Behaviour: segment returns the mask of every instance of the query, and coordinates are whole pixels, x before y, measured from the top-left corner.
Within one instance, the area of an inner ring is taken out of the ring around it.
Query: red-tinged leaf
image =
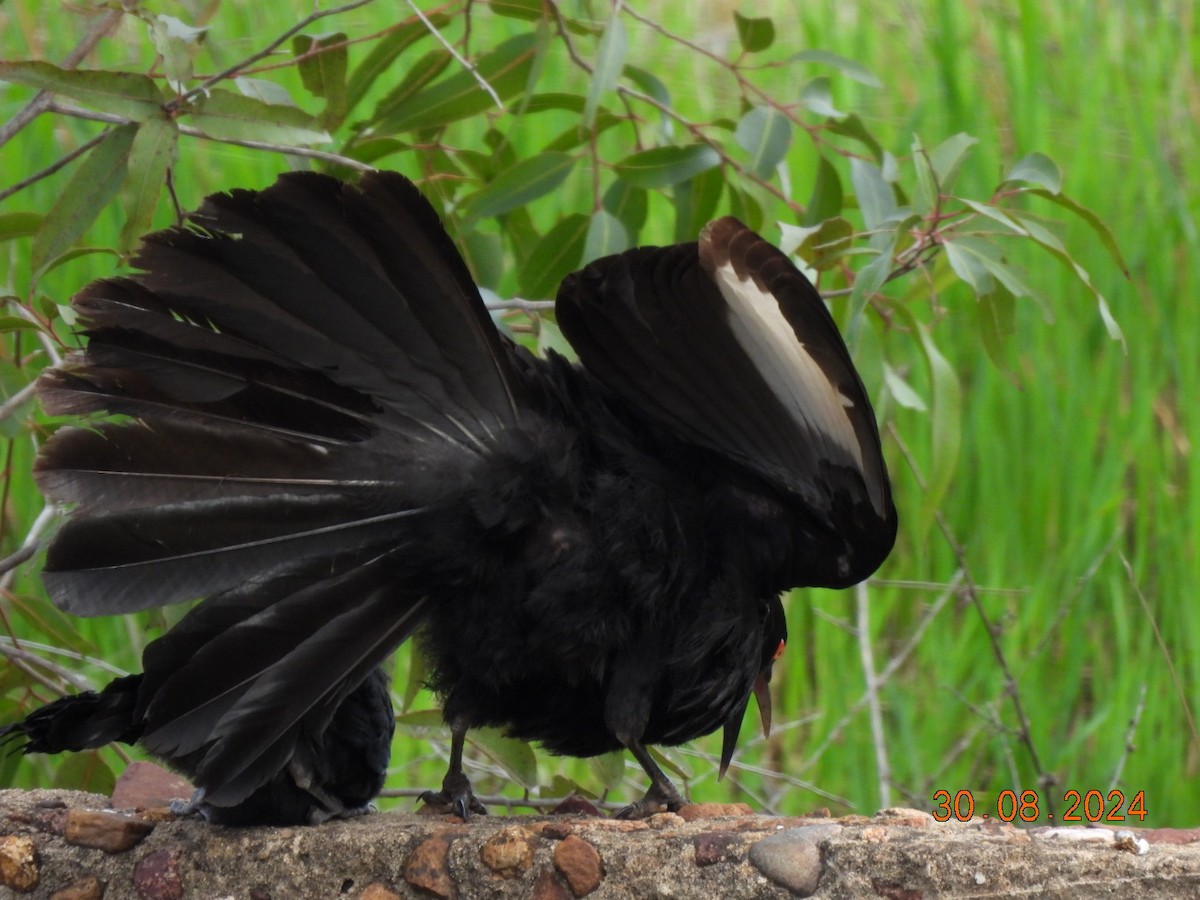
[[[127,251],[132,249],[139,238],[151,229],[155,210],[166,179],[168,169],[173,161],[178,135],[178,128],[174,120],[163,117],[150,118],[139,126],[129,151],[125,198],[126,219],[119,240],[120,247]]]
[[[0,80],[20,84],[71,98],[86,106],[139,121],[149,118],[160,111],[164,98],[155,81],[147,76],[133,73],[78,69],[66,70],[43,61],[0,61]]]
[[[591,216],[583,214],[572,214],[559,221],[542,237],[523,264],[518,276],[521,296],[531,300],[553,298],[561,281],[565,276],[579,268]]]
[[[307,112],[290,105],[269,104],[248,96],[218,89],[214,89],[194,102],[187,122],[213,139],[259,141],[292,146],[305,146],[329,141],[330,137]]]
[[[750,53],[763,51],[771,46],[775,38],[775,27],[773,22],[770,18],[762,17],[746,17],[735,10],[734,14],[735,24],[740,42],[744,51]]]
[[[464,218],[469,221],[500,215],[530,202],[553,191],[566,179],[574,162],[574,158],[564,153],[547,153],[522,160],[499,174],[491,181],[465,201]]]
[[[82,236],[93,223],[100,212],[118,193],[125,182],[130,152],[139,126],[129,125],[115,128],[96,146],[83,159],[47,214],[34,240],[31,252],[31,265],[35,275],[40,276],[50,263],[58,258]]]
[[[495,100],[478,82],[483,79],[503,102],[525,89],[537,52],[537,35],[523,34],[509,40],[475,60],[475,72],[460,70],[416,93],[377,124],[378,129],[389,133],[441,126],[495,109]]]
[[[720,156],[714,148],[706,144],[695,144],[686,147],[664,146],[632,154],[613,166],[619,177],[634,186],[644,188],[660,188],[680,183],[720,164]]]

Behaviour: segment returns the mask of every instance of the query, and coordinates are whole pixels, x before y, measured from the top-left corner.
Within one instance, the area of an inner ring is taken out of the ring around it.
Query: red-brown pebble
[[[184,893],[182,879],[179,869],[179,854],[177,850],[160,850],[146,856],[136,864],[133,874],[134,887],[140,900],[182,900]]]
[[[570,892],[553,870],[545,869],[538,876],[534,883],[530,900],[572,900]]]
[[[569,888],[575,897],[582,897],[598,888],[604,876],[603,864],[599,854],[589,842],[575,835],[569,835],[556,845],[553,856],[554,865],[567,881]]]
[[[72,809],[68,812],[64,832],[65,840],[69,843],[113,853],[125,852],[140,843],[154,828],[154,824],[136,817],[105,810]]]
[[[697,866],[706,866],[725,861],[737,861],[740,855],[739,850],[742,842],[737,835],[727,832],[707,832],[696,835],[693,839],[694,859]]]
[[[186,800],[192,796],[193,788],[190,782],[181,776],[153,763],[138,761],[130,764],[117,780],[111,797],[113,808],[118,809],[144,809],[168,807],[173,800]]]
[[[374,881],[367,885],[360,896],[360,900],[401,900],[400,895],[395,892],[382,882],[378,881]]]
[[[600,811],[591,801],[577,794],[572,794],[567,797],[552,810],[552,815],[575,815],[597,817],[601,815]]]
[[[448,870],[448,857],[453,838],[449,832],[441,832],[426,839],[411,852],[404,865],[403,876],[408,884],[442,898],[452,898],[455,894],[455,888]]]

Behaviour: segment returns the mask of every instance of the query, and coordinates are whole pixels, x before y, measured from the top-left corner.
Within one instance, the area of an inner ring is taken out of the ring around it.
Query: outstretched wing
[[[586,368],[645,416],[673,430],[680,437],[747,468],[801,505],[824,526],[858,545],[877,544],[842,573],[847,581],[859,580],[876,567],[893,542],[896,518],[876,422],[867,394],[833,320],[816,290],[783,253],[732,217],[709,223],[696,243],[637,249],[596,261],[564,281],[556,301],[559,323]]]

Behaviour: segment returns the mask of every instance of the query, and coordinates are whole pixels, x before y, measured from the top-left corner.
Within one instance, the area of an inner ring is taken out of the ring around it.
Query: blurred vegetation
[[[1110,790],[1143,796],[1146,825],[1193,825],[1200,789],[1191,702],[1200,681],[1197,536],[1200,514],[1195,448],[1200,332],[1196,326],[1200,89],[1192,65],[1200,40],[1191,2],[854,2],[627,4],[501,0],[418,5],[353,2],[310,16],[310,5],[187,2],[60,5],[10,0],[0,15],[0,263],[0,382],[4,463],[0,557],[33,555],[3,575],[0,722],[54,697],[138,668],[141,648],[181,614],[172,609],[121,620],[77,621],[57,613],[39,589],[36,552],[53,524],[28,476],[37,444],[54,425],[37,411],[27,385],[72,344],[67,300],[86,280],[112,273],[146,229],[168,225],[212,190],[264,186],[285,168],[316,167],[350,177],[363,164],[398,169],[416,180],[439,207],[504,327],[538,347],[563,343],[543,305],[563,275],[588,259],[633,245],[692,239],[705,220],[732,212],[786,248],[818,278],[876,401],[902,518],[900,545],[876,577],[853,592],[798,591],[788,600],[791,643],[775,674],[776,729],[765,741],[747,721],[734,770],[716,785],[716,737],[663,754],[697,799],[746,799],[765,810],[863,812],[898,803],[933,810],[937,791],[972,790],[976,814],[1013,811],[1004,792],[1038,791],[1038,813],[1061,819],[1068,791],[1100,793],[1075,811],[1082,818],[1117,813]],[[483,793],[538,803],[576,789],[609,799],[639,796],[644,776],[625,759],[557,760],[484,732],[474,737],[472,774]],[[395,688],[402,713],[389,786],[405,796],[439,783],[447,741],[407,648],[398,655]],[[55,759],[0,757],[0,784],[106,787],[124,749]]]

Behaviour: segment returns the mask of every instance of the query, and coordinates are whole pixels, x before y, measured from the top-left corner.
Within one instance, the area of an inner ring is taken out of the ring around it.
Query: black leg
[[[638,740],[626,740],[625,745],[650,777],[651,786],[642,799],[616,813],[616,818],[629,819],[641,819],[662,811],[677,811],[685,805],[686,801],[678,791],[667,776],[655,762],[648,751]]]
[[[454,722],[451,726],[452,739],[449,766],[440,792],[426,791],[418,798],[426,805],[454,813],[465,821],[469,820],[471,813],[486,815],[488,810],[474,795],[469,780],[463,771],[462,758],[467,728]]]

